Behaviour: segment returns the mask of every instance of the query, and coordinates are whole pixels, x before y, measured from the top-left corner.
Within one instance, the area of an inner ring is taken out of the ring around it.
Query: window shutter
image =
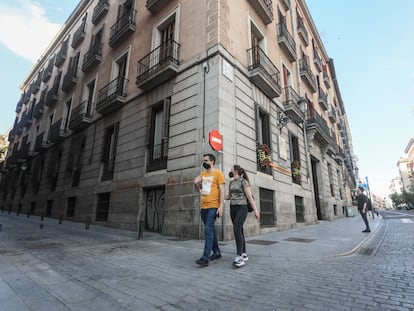
[[[115,159],[116,154],[117,144],[119,128],[119,122],[114,124],[113,133],[113,146],[111,156],[112,159]]]
[[[164,140],[168,140],[169,136],[169,130],[170,112],[170,104],[171,100],[172,99],[168,98],[164,100],[163,109],[163,135],[162,139]]]
[[[259,135],[260,131],[261,124],[260,123],[260,109],[258,104],[256,103],[254,104],[255,114],[255,121],[256,139],[256,144],[260,144],[261,143]]]

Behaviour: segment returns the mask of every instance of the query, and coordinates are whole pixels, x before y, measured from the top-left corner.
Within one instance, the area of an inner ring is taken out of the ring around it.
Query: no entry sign
[[[223,146],[223,143],[222,136],[218,130],[211,130],[209,133],[209,142],[212,149],[216,151],[221,151]]]

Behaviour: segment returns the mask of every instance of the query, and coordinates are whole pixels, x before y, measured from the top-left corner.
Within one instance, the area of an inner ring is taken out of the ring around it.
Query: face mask
[[[229,178],[233,178],[234,174],[234,173],[230,171],[228,174]]]
[[[205,162],[202,163],[204,164],[202,164],[204,168],[208,170],[211,166],[211,165]]]

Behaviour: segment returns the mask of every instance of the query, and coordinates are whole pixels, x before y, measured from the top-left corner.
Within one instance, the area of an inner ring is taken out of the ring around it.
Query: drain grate
[[[277,241],[261,240],[250,240],[245,242],[247,243],[261,245],[270,245],[278,243]]]
[[[308,239],[302,238],[291,237],[284,239],[285,241],[300,242],[305,243],[309,243],[315,241],[315,239]]]
[[[369,256],[372,255],[372,254],[374,250],[373,248],[360,248],[358,252],[358,254],[363,255]]]

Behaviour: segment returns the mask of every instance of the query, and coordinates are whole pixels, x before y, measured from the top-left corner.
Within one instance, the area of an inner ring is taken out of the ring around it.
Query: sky
[[[414,19],[411,14],[414,10],[414,0],[401,0],[396,2],[392,0],[305,0],[329,57],[333,58],[342,97],[350,126],[354,151],[358,159],[357,165],[362,179],[368,178],[371,192],[386,197],[391,180],[398,175],[397,160],[406,155],[404,151],[411,137],[414,137],[414,58],[411,53],[414,49]],[[78,0],[13,0],[0,0],[0,66],[2,74],[0,78],[1,107],[0,122],[0,133],[5,133],[13,124],[15,116],[15,108],[21,93],[19,87],[62,25],[79,2]]]

